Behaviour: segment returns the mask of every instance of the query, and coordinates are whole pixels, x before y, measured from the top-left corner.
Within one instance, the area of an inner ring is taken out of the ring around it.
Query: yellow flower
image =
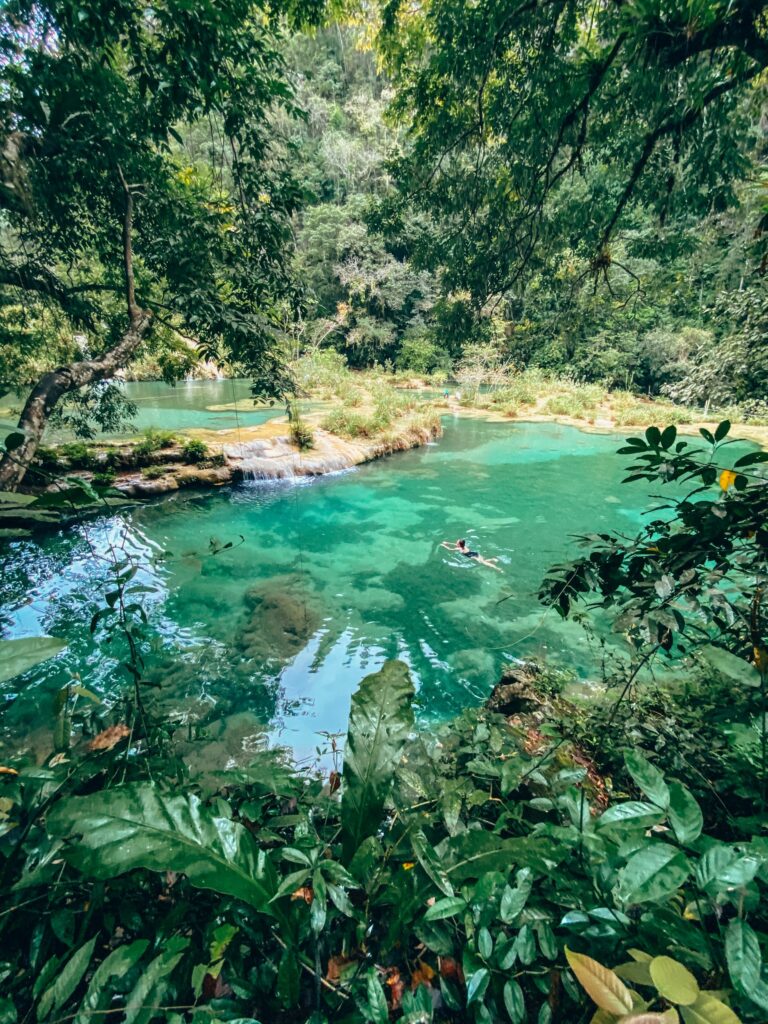
[[[723,470],[719,479],[719,484],[722,490],[726,491],[733,485],[737,475],[733,470]]]
[[[404,870],[409,871],[407,870],[412,870],[415,866],[415,862],[404,862],[402,866]]]

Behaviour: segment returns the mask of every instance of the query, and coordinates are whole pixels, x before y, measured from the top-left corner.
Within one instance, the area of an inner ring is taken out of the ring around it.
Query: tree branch
[[[646,135],[642,149],[632,168],[632,172],[601,238],[599,249],[605,248],[620,217],[633,194],[640,178],[661,139],[676,132],[682,132],[693,126],[698,121],[705,109],[724,95],[753,78],[761,72],[762,68],[755,67],[741,77],[734,77],[713,87],[702,99],[699,105],[690,108],[680,117],[668,119]]]
[[[142,311],[137,305],[135,295],[135,286],[133,266],[132,241],[133,207],[133,196],[121,169],[118,164],[118,172],[125,195],[125,211],[123,225],[123,239],[124,261],[125,287],[128,310],[131,323],[135,324],[142,315]]]

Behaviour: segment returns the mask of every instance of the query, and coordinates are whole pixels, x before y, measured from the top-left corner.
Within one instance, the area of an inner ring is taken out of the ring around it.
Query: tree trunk
[[[67,394],[98,381],[112,376],[127,363],[147,334],[152,322],[152,313],[133,307],[130,325],[116,346],[97,359],[73,363],[56,369],[43,375],[28,397],[18,423],[18,431],[25,435],[25,440],[21,445],[0,459],[0,490],[13,491],[17,489],[34,457],[51,414],[62,397]]]

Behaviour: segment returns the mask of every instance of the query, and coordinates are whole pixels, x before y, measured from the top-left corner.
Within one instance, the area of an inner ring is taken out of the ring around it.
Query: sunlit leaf
[[[709,993],[703,991],[693,1005],[681,1007],[681,1014],[685,1024],[742,1024],[731,1008]]]
[[[44,636],[5,640],[0,640],[0,682],[5,682],[27,671],[31,668],[54,657],[67,647],[67,643],[57,638]]]
[[[87,875],[98,878],[110,878],[138,868],[161,872],[172,870],[185,873],[192,885],[236,897],[267,914],[281,918],[281,912],[271,900],[277,890],[277,879],[271,863],[244,826],[228,818],[215,816],[193,793],[174,795],[165,794],[151,783],[112,788],[89,796],[69,798],[58,803],[47,816],[48,831],[55,836],[75,838],[66,851],[67,859]]]
[[[669,1001],[681,1005],[690,1005],[696,1002],[699,995],[699,986],[694,976],[682,964],[667,956],[658,956],[651,961],[649,969],[652,980],[660,994]]]
[[[633,1009],[632,994],[614,972],[588,956],[576,953],[566,948],[565,953],[568,962],[579,982],[596,1005],[601,1009],[617,1015],[625,1015]]]

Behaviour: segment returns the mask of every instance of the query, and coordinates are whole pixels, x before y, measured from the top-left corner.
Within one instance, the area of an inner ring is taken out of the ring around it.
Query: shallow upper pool
[[[537,655],[586,677],[596,673],[596,656],[581,628],[543,611],[535,596],[546,567],[577,549],[573,534],[639,527],[643,512],[657,504],[641,484],[621,485],[625,462],[614,454],[619,439],[558,425],[449,420],[440,443],[363,466],[354,471],[298,484],[246,485],[210,493],[180,494],[42,541],[15,543],[2,559],[1,622],[6,637],[48,633],[71,641],[67,652],[12,684],[20,694],[5,719],[18,736],[45,719],[54,691],[77,672],[89,688],[108,695],[124,685],[114,651],[99,632],[91,638],[86,625],[102,602],[109,546],[140,562],[150,626],[145,650],[147,678],[160,684],[169,709],[181,717],[213,707],[223,715],[251,709],[301,753],[313,749],[318,731],[344,730],[350,696],[360,678],[390,656],[402,657],[413,667],[424,715],[443,717],[484,698],[510,658]],[[501,574],[440,548],[440,541],[464,536],[485,556],[500,558]]]

